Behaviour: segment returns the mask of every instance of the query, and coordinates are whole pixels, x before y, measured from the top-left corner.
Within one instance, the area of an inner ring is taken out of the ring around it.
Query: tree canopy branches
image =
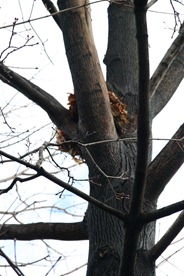
[[[15,218],[19,224],[5,224],[8,220],[0,225],[0,240],[16,239],[20,240],[51,239],[70,241],[75,240],[89,240],[89,254],[87,276],[99,275],[122,276],[152,276],[154,272],[154,262],[157,258],[167,247],[183,227],[183,211],[176,221],[155,246],[155,221],[160,218],[174,213],[184,209],[184,200],[156,210],[157,201],[168,182],[184,162],[183,148],[184,124],[180,127],[173,137],[152,162],[150,162],[152,137],[151,132],[151,121],[167,103],[175,92],[183,77],[184,30],[182,25],[179,35],[173,43],[150,80],[149,71],[148,38],[146,16],[147,8],[156,1],[138,0],[127,0],[111,1],[108,9],[109,27],[107,51],[104,60],[107,70],[106,81],[103,75],[93,37],[90,14],[87,8],[91,3],[87,0],[58,0],[58,10],[50,0],[41,0],[51,14],[63,33],[64,44],[74,87],[74,94],[69,95],[69,109],[67,109],[50,94],[25,78],[7,67],[4,59],[0,63],[0,80],[18,91],[46,111],[51,120],[57,127],[61,139],[56,139],[58,143],[43,142],[41,147],[34,150],[26,141],[24,147],[28,153],[18,155],[0,150],[1,160],[1,165],[11,165],[15,163],[21,166],[13,176],[3,178],[10,182],[0,190],[0,194],[7,194],[11,190],[16,191],[21,203],[26,206],[24,211],[33,211],[19,195],[19,189],[23,188],[17,182],[28,182],[41,177],[47,180],[49,184],[56,184],[59,189],[55,195],[63,195],[63,188],[88,202],[83,221],[75,223],[42,223],[24,224],[15,217],[23,211],[4,213]],[[60,164],[60,157],[54,154],[56,148],[61,151],[70,153],[76,146],[80,150],[76,152],[88,168],[89,175],[85,180],[89,185],[89,195],[80,188],[76,188],[78,183],[66,166],[66,175],[60,176],[64,168]],[[123,109],[125,117],[124,125],[116,122],[122,118],[115,112]],[[47,150],[48,164],[44,163],[44,150]],[[57,170],[50,173],[47,164]],[[39,204],[31,201],[30,207]],[[40,154],[36,158],[31,156],[36,153]],[[114,103],[109,95],[114,95]],[[22,170],[22,166],[30,169]],[[66,145],[70,150],[64,150]],[[66,210],[63,207],[57,210]],[[7,129],[8,124],[4,118]]]
[[[25,96],[41,107],[42,109],[46,111],[48,115],[51,119],[54,124],[65,131],[65,133],[69,135],[70,136],[74,136],[75,138],[76,132],[76,127],[74,123],[71,119],[66,108],[63,107],[55,98],[45,91],[25,78],[16,73],[7,67],[2,63],[0,63],[0,79],[5,83],[16,89],[20,92]]]

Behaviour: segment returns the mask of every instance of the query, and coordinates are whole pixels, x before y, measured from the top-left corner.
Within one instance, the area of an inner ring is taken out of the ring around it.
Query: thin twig
[[[0,250],[0,255],[6,259],[6,260],[10,266],[15,272],[18,276],[24,276],[24,275],[20,269],[19,269],[17,265],[15,265],[12,261],[2,250],[1,248]]]
[[[89,202],[93,204],[94,204],[101,209],[106,211],[118,218],[122,220],[122,221],[126,221],[127,220],[127,216],[125,215],[120,211],[107,205],[100,201],[90,196],[76,188],[63,181],[56,177],[52,175],[41,167],[37,166],[22,160],[18,158],[0,150],[0,155],[4,156],[9,159],[10,159],[32,169],[37,172],[37,176],[42,176],[48,179],[59,186],[64,188],[80,197]]]
[[[109,0],[96,0],[98,1],[94,1],[94,2],[81,5],[77,5],[79,6],[69,8],[59,11],[56,12],[48,15],[42,16],[36,18],[30,19],[17,23],[16,25],[20,25],[43,19],[47,19],[49,17],[54,16],[58,14],[59,14],[73,10],[83,8],[93,4],[96,4],[102,2],[108,2],[110,3],[115,1]],[[0,29],[3,29],[8,28],[13,26],[13,24],[11,24],[4,26],[0,27]]]
[[[58,256],[58,259],[56,261],[45,275],[46,276],[49,274],[56,265],[60,260],[62,257],[61,255],[59,258]]]
[[[26,182],[34,179],[40,176],[38,175],[40,174],[37,174],[26,178],[22,178],[18,177],[14,178],[14,180],[12,182],[7,188],[3,189],[0,190],[0,195],[6,193],[12,189],[16,183],[18,181],[22,183],[22,182]]]

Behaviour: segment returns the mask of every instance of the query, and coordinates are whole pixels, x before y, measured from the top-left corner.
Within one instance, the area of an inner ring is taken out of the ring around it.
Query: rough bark
[[[72,74],[76,97],[79,119],[78,126],[81,139],[86,142],[95,141],[102,141],[106,139],[116,139],[117,135],[111,113],[107,90],[101,71],[91,35],[85,20],[85,9],[81,9],[66,13],[61,15],[62,28],[68,60]],[[125,159],[124,151],[128,151],[122,142],[109,142],[109,143],[94,145],[87,147],[87,151],[83,151],[86,160],[89,168],[89,178],[93,180],[90,183],[90,195],[118,210],[122,210],[122,206],[128,199],[121,199],[122,193],[128,195],[129,191],[128,183],[130,183],[129,173],[133,167],[126,162],[122,162],[122,155]],[[87,275],[117,275],[122,252],[123,232],[123,222],[102,210],[100,210],[90,203],[89,205],[86,216],[90,245],[89,254],[89,262]],[[59,9],[68,7],[68,1],[60,1]],[[128,177],[127,184],[127,191],[123,188],[125,181],[120,176],[124,174],[125,179]],[[110,256],[110,263],[107,267],[107,260]],[[118,231],[115,235],[114,229]],[[109,274],[111,270],[113,274]]]

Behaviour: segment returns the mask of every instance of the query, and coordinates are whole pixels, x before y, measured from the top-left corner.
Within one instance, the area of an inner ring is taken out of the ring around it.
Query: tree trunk
[[[92,37],[85,16],[86,12],[84,7],[67,12],[61,14],[61,23],[67,56],[73,80],[78,112],[78,139],[84,143],[93,143],[82,149],[83,158],[86,160],[89,170],[90,188],[90,195],[95,198],[119,210],[124,214],[128,214],[132,193],[134,179],[136,160],[136,141],[131,141],[117,140],[117,138],[125,138],[135,136],[137,129],[138,85],[138,57],[136,35],[136,28],[134,12],[131,0],[128,6],[112,4],[109,7],[109,34],[108,49],[105,58],[105,62],[107,66],[107,88],[116,94],[122,102],[126,103],[129,117],[129,124],[120,135],[112,119],[107,91],[104,86],[104,82],[101,71],[98,65],[99,63]],[[89,252],[87,276],[97,275],[104,276],[118,276],[121,262],[123,255],[126,223],[102,210],[90,203],[86,213],[86,221],[88,230],[89,244]],[[140,234],[137,251],[137,258],[135,270],[135,275],[140,276],[145,275],[150,276],[154,275],[154,266],[147,256],[147,252],[154,243],[155,229],[155,224],[151,223],[143,228]],[[60,10],[71,7],[71,1],[60,1],[58,3]],[[155,203],[147,202],[143,205],[144,211],[149,211],[155,208]],[[75,3],[81,4],[85,1],[79,1]],[[99,141],[103,141],[103,143],[94,143]]]
[[[171,242],[183,226],[183,211],[173,225],[155,246],[155,224],[154,220],[183,209],[184,202],[177,203],[155,212],[158,197],[165,187],[167,183],[183,162],[182,146],[183,124],[167,145],[151,163],[147,170],[148,163],[151,159],[151,143],[148,151],[149,139],[149,101],[153,110],[150,110],[151,119],[157,115],[173,94],[183,75],[183,68],[175,65],[183,56],[183,44],[182,27],[179,36],[173,44],[151,80],[150,95],[148,99],[149,81],[149,64],[146,19],[147,0],[125,0],[111,1],[108,10],[109,28],[107,52],[104,59],[107,69],[106,82],[104,79],[94,43],[90,19],[88,0],[58,0],[58,6],[62,13],[55,13],[57,10],[51,1],[42,0],[63,32],[64,43],[74,85],[75,107],[71,105],[74,110],[64,108],[61,104],[45,91],[10,69],[1,62],[0,67],[0,79],[20,92],[33,101],[48,113],[51,119],[62,132],[70,146],[77,147],[77,151],[86,162],[89,170],[90,196],[50,174],[38,165],[34,165],[0,150],[2,156],[32,169],[38,173],[33,176],[23,179],[16,177],[8,188],[0,191],[2,193],[8,192],[18,181],[23,182],[32,180],[41,175],[62,187],[89,201],[85,219],[79,223],[52,223],[29,225],[2,225],[1,239],[18,239],[22,240],[33,239],[53,239],[76,240],[89,239],[89,251],[87,276],[151,276],[155,275],[155,260]],[[168,88],[168,82],[170,87],[163,97],[161,92],[165,92],[164,87]],[[168,81],[172,71],[173,86]]]

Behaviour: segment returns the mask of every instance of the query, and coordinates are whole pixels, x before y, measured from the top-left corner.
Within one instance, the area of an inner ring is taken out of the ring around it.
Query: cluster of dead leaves
[[[80,150],[76,143],[72,142],[68,136],[61,130],[57,128],[56,131],[56,141],[59,146],[59,149],[63,152],[69,153],[75,161],[77,163],[81,163],[85,160],[82,160]]]
[[[126,125],[129,123],[128,118],[127,110],[126,109],[126,105],[120,101],[120,99],[116,96],[114,92],[108,92],[109,96],[111,107],[112,114],[114,119],[115,125],[119,135],[122,135],[126,130]],[[76,162],[81,163],[81,155],[79,147],[74,143],[71,141],[70,143],[70,139],[62,130],[58,129],[56,131],[56,140],[59,145],[59,148],[61,151],[69,153],[74,159]],[[70,116],[77,121],[78,117],[77,112],[77,108],[75,96],[74,94],[69,94],[68,98],[69,112]],[[79,155],[79,158],[75,157]]]
[[[116,128],[118,132],[118,134],[120,134],[124,133],[126,129],[126,125],[129,123],[128,119],[127,108],[126,104],[122,103],[118,97],[116,96],[114,92],[110,92],[109,90],[109,97],[111,105],[111,110],[114,120]]]

